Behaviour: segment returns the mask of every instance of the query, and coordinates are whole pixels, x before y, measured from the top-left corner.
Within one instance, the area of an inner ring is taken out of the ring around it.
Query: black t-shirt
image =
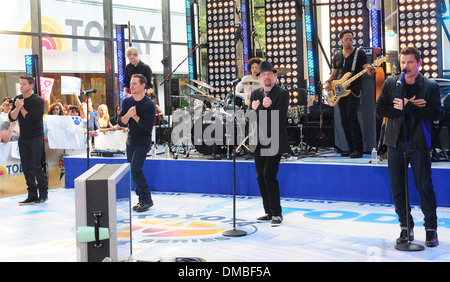
[[[143,100],[137,101],[132,97],[125,98],[122,104],[122,109],[119,115],[118,124],[123,127],[127,127],[127,126],[121,122],[121,118],[128,112],[131,107],[135,106],[137,114],[140,118],[139,124],[132,118],[130,118],[128,124],[128,137],[127,144],[140,145],[147,145],[151,144],[151,139],[153,126],[155,121],[156,109],[154,102],[147,96],[144,96]]]
[[[130,87],[130,83],[132,75],[137,74],[141,74],[146,77],[147,80],[146,89],[152,88],[152,71],[150,67],[146,64],[141,61],[140,61],[136,67],[130,63],[125,67],[125,73],[124,86],[129,89]]]
[[[44,135],[43,119],[45,103],[43,99],[39,95],[33,94],[28,98],[24,99],[24,108],[28,113],[24,119],[22,113],[19,113],[18,117],[20,132],[20,138],[30,139],[31,138],[42,136]],[[23,99],[23,95],[19,95],[14,98],[12,110],[11,108],[10,113],[15,110],[15,101],[18,99]],[[10,114],[9,115],[9,119],[14,121]]]
[[[333,58],[332,63],[332,69],[338,69],[339,71],[338,75],[338,79],[342,78],[342,76],[348,72],[351,72],[353,64],[354,58],[357,48],[354,48],[353,52],[345,59],[342,51],[338,52]],[[363,65],[369,63],[366,53],[361,48],[358,53],[355,69],[352,74],[352,76],[358,73],[363,70]],[[355,95],[359,95],[361,87],[361,77],[351,83],[350,88]]]
[[[417,93],[421,92],[420,91],[420,87],[417,83],[411,84],[406,84],[406,83],[403,85],[404,89],[404,94],[406,99],[410,99],[415,96],[417,97]],[[405,117],[407,128],[407,133],[406,137],[408,141],[409,140],[409,136],[414,132],[414,124],[412,124],[410,114],[407,112],[405,112]],[[404,126],[404,124],[402,124],[398,138],[397,142],[406,140],[405,139]]]

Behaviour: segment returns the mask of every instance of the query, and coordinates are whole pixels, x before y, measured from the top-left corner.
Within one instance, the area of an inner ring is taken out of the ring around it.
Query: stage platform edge
[[[342,159],[337,158],[335,163],[331,157],[321,160],[319,156],[305,159],[283,161],[280,165],[278,175],[281,197],[288,198],[359,202],[385,204],[392,204],[392,198],[389,183],[387,164],[369,165],[370,157],[365,155],[365,159],[359,159],[359,163],[342,163]],[[144,172],[147,177],[151,190],[161,192],[178,192],[233,195],[233,162],[229,160],[216,160],[192,159],[180,157],[180,159],[148,158],[144,165]],[[253,160],[245,160],[241,159],[236,162],[236,195],[251,196],[259,196],[255,170]],[[433,164],[432,173],[432,178],[439,207],[450,207],[450,163]],[[64,159],[65,173],[65,188],[73,188],[75,179],[87,170],[87,160],[85,155],[68,156]],[[90,157],[90,167],[99,164],[117,164],[126,162],[126,157]],[[420,205],[418,193],[413,182],[413,176],[409,168],[410,203],[414,205]],[[133,192],[135,188],[131,182]]]

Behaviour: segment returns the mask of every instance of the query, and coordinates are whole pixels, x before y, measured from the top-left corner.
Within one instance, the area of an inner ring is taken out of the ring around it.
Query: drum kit
[[[248,121],[243,117],[233,114],[233,111],[243,113],[247,108],[245,101],[247,98],[247,93],[242,92],[231,92],[223,99],[215,97],[211,92],[218,92],[218,89],[202,81],[190,79],[196,86],[186,83],[186,85],[194,92],[184,95],[192,99],[194,106],[192,107],[176,110],[184,113],[188,112],[190,120],[185,125],[185,132],[190,132],[190,136],[185,137],[176,144],[173,145],[171,151],[175,159],[181,151],[185,152],[186,157],[189,157],[191,149],[195,148],[197,152],[203,155],[213,155],[215,160],[217,155],[226,155],[230,159],[233,148],[233,144],[237,139],[236,150],[237,153],[250,154],[253,148],[249,143],[249,126]],[[287,114],[287,125],[294,126],[301,124],[301,119],[306,113],[306,106],[298,106],[294,107],[290,107]],[[222,136],[214,136],[215,132],[210,136],[205,138],[203,135],[195,136],[194,131],[195,128],[200,128],[204,133],[211,124],[216,128],[223,128],[217,132]],[[257,81],[242,81],[239,83],[249,87],[260,87],[261,83]],[[277,68],[277,74],[281,76],[287,74],[292,70],[284,68]],[[234,129],[232,133],[227,132],[226,124],[233,118]],[[213,141],[223,140],[220,145]],[[228,141],[233,139],[233,143]],[[202,108],[201,112],[198,108]]]
[[[191,126],[190,132],[192,136],[185,137],[177,144],[173,145],[171,150],[175,159],[178,158],[179,153],[184,151],[187,158],[190,152],[194,147],[200,154],[216,157],[218,155],[226,155],[230,158],[233,147],[232,140],[239,140],[238,136],[248,136],[244,134],[249,132],[245,125],[245,120],[235,116],[231,111],[236,110],[245,111],[246,107],[244,93],[229,94],[223,100],[207,93],[213,91],[218,91],[217,89],[204,82],[193,79],[190,80],[197,85],[185,84],[194,92],[184,95],[192,99],[198,105],[190,108],[192,109],[180,109],[176,111],[184,112],[188,111],[190,119],[186,126]],[[209,139],[202,135],[197,137],[194,133],[194,128],[201,128],[204,133],[212,123],[216,129],[218,127],[223,128],[217,132],[222,136],[215,136],[216,132],[213,131]],[[226,126],[229,121],[235,118],[240,120],[238,124],[234,123],[234,138],[227,130]],[[239,144],[236,144],[241,152],[248,153],[248,146],[243,142],[248,142],[248,137]],[[257,82],[243,82],[244,85],[257,86]],[[201,104],[201,112],[197,111]],[[223,142],[214,142],[218,140],[223,140]]]

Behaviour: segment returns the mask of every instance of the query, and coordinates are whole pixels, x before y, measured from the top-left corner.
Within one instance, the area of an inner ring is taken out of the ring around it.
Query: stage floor
[[[161,256],[190,257],[199,257],[209,262],[359,262],[375,261],[390,262],[396,261],[425,262],[450,261],[450,208],[438,207],[440,246],[419,252],[400,252],[393,247],[400,231],[392,205],[291,198],[282,198],[284,222],[278,227],[272,227],[267,223],[256,223],[255,218],[263,214],[260,196],[241,196],[237,198],[237,229],[248,231],[245,237],[230,238],[222,236],[223,231],[232,229],[232,196],[215,194],[155,192],[153,198],[155,205],[147,212],[138,214],[133,212],[133,249],[134,261],[158,261]],[[0,261],[37,262],[76,262],[75,213],[74,189],[61,189],[50,190],[48,202],[40,206],[18,206],[18,202],[24,199],[24,195],[0,199],[0,225],[2,229],[0,240]],[[416,222],[415,235],[415,243],[424,245],[425,232],[422,226],[423,215],[418,207],[414,205],[413,213]],[[137,201],[133,192],[133,204]]]

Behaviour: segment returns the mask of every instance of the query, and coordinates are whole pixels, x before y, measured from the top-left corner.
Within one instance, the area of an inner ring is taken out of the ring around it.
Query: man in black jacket
[[[388,148],[388,165],[392,194],[396,212],[399,218],[400,224],[402,230],[400,236],[397,240],[397,244],[406,243],[408,236],[406,210],[404,163],[405,141],[406,143],[406,154],[413,173],[415,185],[419,192],[421,208],[424,215],[424,225],[426,232],[426,246],[433,247],[438,245],[437,231],[436,198],[431,177],[431,161],[430,157],[431,139],[431,130],[432,122],[439,119],[440,109],[440,92],[438,84],[424,77],[419,71],[422,62],[420,53],[415,47],[406,47],[400,53],[400,65],[402,70],[408,70],[401,85],[397,85],[398,78],[391,78],[385,81],[376,104],[376,113],[378,117],[386,117],[387,121],[384,142]],[[410,219],[410,241],[414,240],[413,231],[414,223],[408,209],[408,215]],[[406,121],[402,117],[404,113]]]
[[[20,205],[41,204],[45,202],[48,198],[48,179],[42,165],[42,160],[44,152],[44,136],[43,119],[45,103],[41,97],[33,93],[34,83],[34,78],[28,75],[20,75],[20,90],[22,94],[15,97],[12,108],[8,116],[9,120],[14,121],[19,120],[20,131],[20,135],[18,143],[22,167],[28,188],[28,197],[23,201],[19,203]]]
[[[279,184],[277,178],[278,169],[282,154],[290,152],[290,148],[286,124],[287,120],[287,113],[289,105],[289,92],[275,84],[277,76],[276,71],[270,63],[265,61],[260,64],[258,76],[264,88],[253,91],[250,100],[251,109],[257,111],[259,137],[257,146],[254,154],[258,185],[262,197],[265,215],[258,218],[258,221],[267,221],[271,220],[271,225],[276,226],[280,225],[283,219],[280,201],[280,193]],[[272,128],[272,118],[279,118],[278,123]]]

